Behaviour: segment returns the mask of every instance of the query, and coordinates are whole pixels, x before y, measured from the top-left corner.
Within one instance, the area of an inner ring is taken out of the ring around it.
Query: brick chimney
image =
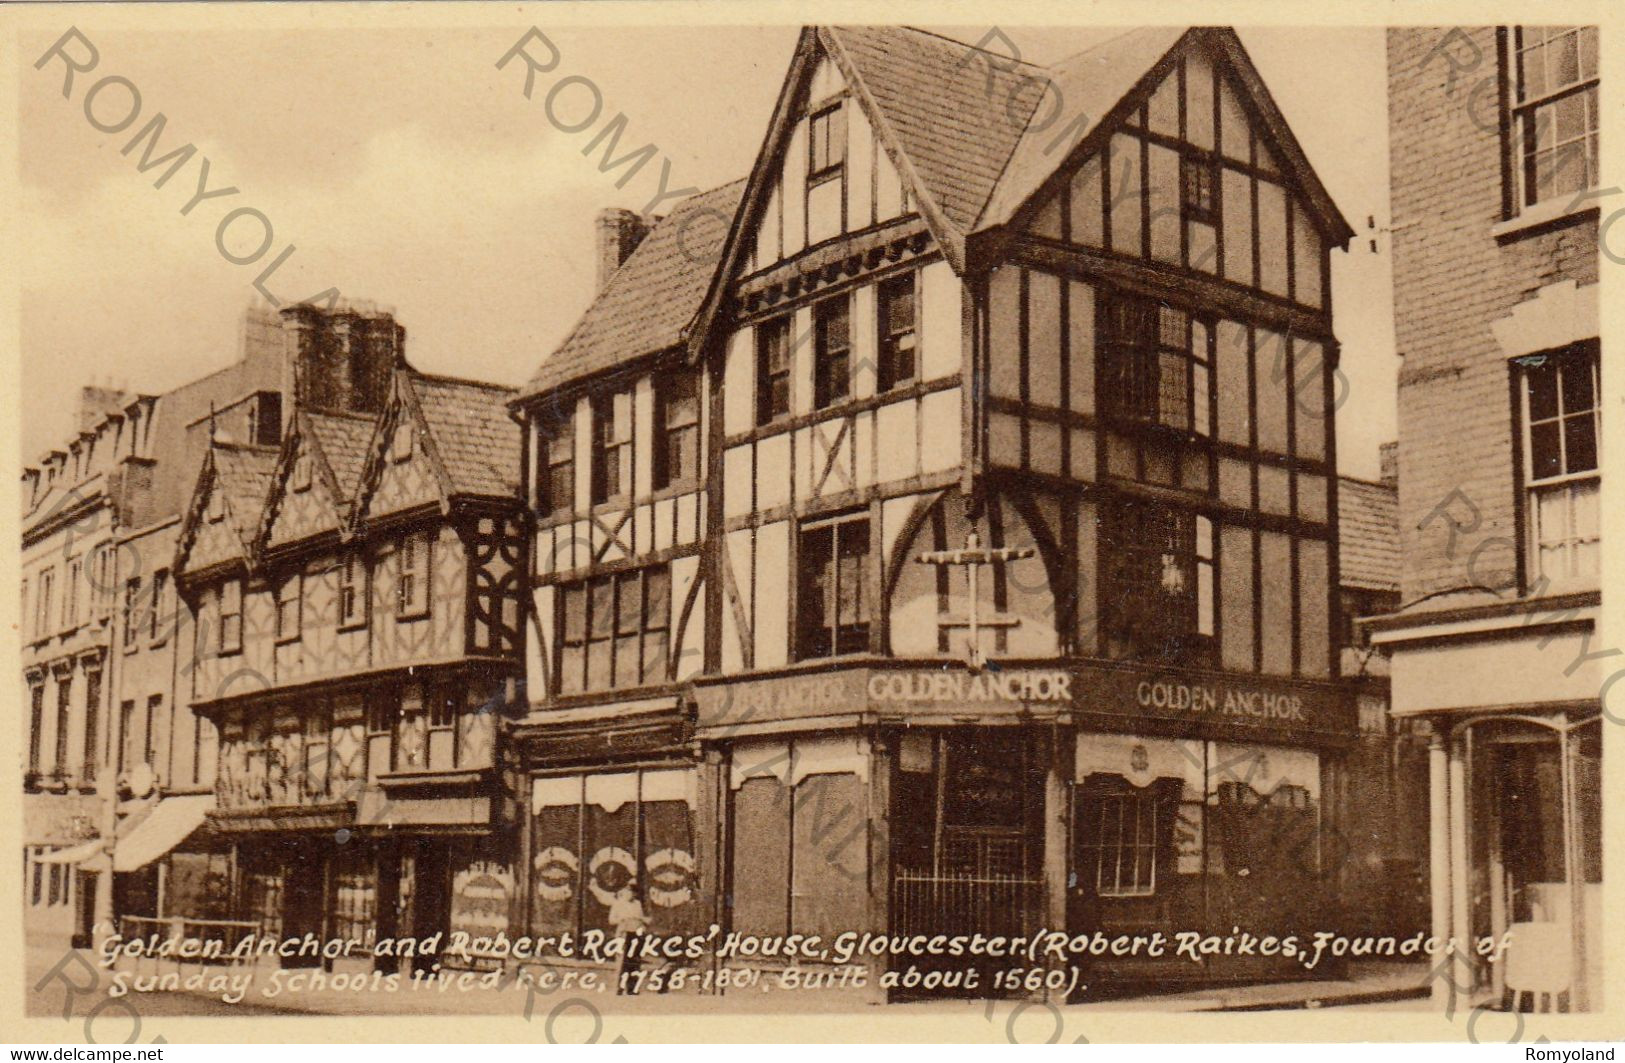
[[[119,412],[131,396],[121,389],[97,386],[85,386],[81,388],[77,422],[79,431],[89,431],[110,413]]]
[[[602,291],[613,273],[633,252],[650,231],[650,223],[635,212],[622,208],[611,208],[601,211],[596,220],[597,290]]]
[[[1399,474],[1399,457],[1397,441],[1390,441],[1379,445],[1380,479],[1385,486],[1397,489]]]
[[[373,413],[382,409],[392,372],[403,360],[404,329],[396,323],[391,313],[368,306],[341,306],[329,311],[310,304],[298,304],[281,310],[297,403],[306,408]]]

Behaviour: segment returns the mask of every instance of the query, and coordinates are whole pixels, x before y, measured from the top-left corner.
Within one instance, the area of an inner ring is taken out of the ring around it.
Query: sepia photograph
[[[1603,276],[1621,190],[1604,170],[1606,11],[1586,5],[1376,8],[1355,19],[1284,5],[1128,9],[684,4],[22,4],[0,14],[11,181],[4,418],[18,467],[14,681],[6,755],[20,894],[1,913],[17,1044],[790,1041],[1598,1043],[1625,1035],[1606,974],[1621,920],[1604,899],[1603,739],[1625,660],[1603,615],[1603,416]]]

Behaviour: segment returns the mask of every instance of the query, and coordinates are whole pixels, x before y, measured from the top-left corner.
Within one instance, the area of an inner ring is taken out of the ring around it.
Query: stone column
[[[1468,842],[1467,788],[1468,756],[1467,736],[1464,732],[1449,741],[1450,878],[1451,892],[1451,933],[1457,944],[1451,963],[1452,981],[1459,990],[1470,993],[1476,982],[1473,960],[1470,906],[1470,880]]]

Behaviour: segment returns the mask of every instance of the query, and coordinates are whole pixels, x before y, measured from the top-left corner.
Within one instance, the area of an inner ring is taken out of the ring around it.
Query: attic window
[[[207,502],[205,511],[206,519],[210,522],[220,522],[224,516],[224,509],[222,500],[218,491],[211,489]]]
[[[291,475],[291,489],[297,492],[308,491],[311,485],[311,464],[308,454],[300,453],[295,459]]]
[[[1204,222],[1210,224],[1216,223],[1217,213],[1216,203],[1217,169],[1211,159],[1186,155],[1182,160],[1181,173],[1182,203],[1187,220]]]
[[[403,416],[395,425],[392,433],[390,451],[391,461],[402,462],[409,460],[412,456],[413,450],[413,427],[410,421]]]
[[[840,101],[811,115],[810,121],[809,168],[809,183],[817,183],[838,176],[845,160],[847,139],[844,112]]]

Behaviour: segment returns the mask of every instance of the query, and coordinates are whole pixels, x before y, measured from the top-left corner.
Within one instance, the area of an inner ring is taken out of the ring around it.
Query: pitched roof
[[[214,484],[211,490],[220,492],[227,516],[246,551],[251,550],[256,535],[265,500],[272,484],[279,454],[278,448],[219,442],[214,442],[208,455],[214,471]]]
[[[880,123],[889,131],[947,221],[964,233],[972,228],[1043,94],[1040,68],[989,55],[989,62],[975,61],[975,47],[912,28],[896,26],[829,26],[828,35],[850,64],[878,110]]]
[[[369,415],[346,415],[327,412],[306,411],[306,416],[321,452],[328,462],[340,487],[340,502],[347,502],[353,497],[365,464],[367,446],[376,428],[376,418]]]
[[[1345,586],[1372,590],[1395,591],[1399,590],[1400,560],[1396,488],[1387,485],[1340,476],[1338,486],[1339,554],[1340,583]]]
[[[528,396],[680,344],[706,293],[744,189],[743,179],[685,199],[657,224],[609,280],[560,347],[547,357],[520,394]]]
[[[1076,54],[1041,72],[1053,84],[1048,96],[1059,104],[1045,102],[1043,117],[1036,117],[1024,131],[978,219],[983,227],[1004,223],[1064,161],[1068,153],[1104,120],[1110,111],[1187,32],[1184,27],[1151,27],[1139,29],[1103,31],[1107,36]]]
[[[519,490],[519,458],[522,445],[519,427],[509,416],[507,403],[516,395],[513,388],[411,372],[411,383],[429,431],[454,493],[506,497],[515,496]]]

